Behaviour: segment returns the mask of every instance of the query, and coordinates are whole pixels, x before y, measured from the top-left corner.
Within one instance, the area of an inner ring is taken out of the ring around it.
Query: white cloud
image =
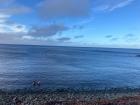
[[[26,35],[21,37],[23,38],[21,39],[26,39],[31,40],[35,38],[32,36]]]
[[[3,23],[4,23],[8,20],[7,19],[11,17],[10,15],[2,14],[0,12],[0,24]]]
[[[116,9],[124,7],[130,4],[136,0],[97,0],[99,1],[96,0],[95,4],[94,2],[95,8],[96,10],[105,11],[112,11]]]
[[[112,11],[118,8],[120,8],[124,7],[128,5],[135,0],[123,0],[123,1],[109,8],[111,9],[108,10]]]
[[[1,14],[0,12],[0,19],[7,18],[11,17],[9,16],[11,15]]]
[[[24,25],[20,24],[13,24],[12,27],[14,28],[11,28],[11,31],[15,32],[19,32],[26,33],[28,32],[28,28]]]
[[[24,33],[28,32],[28,28],[24,25],[14,22],[10,22],[10,19],[11,15],[5,14],[0,13],[0,33],[20,33],[18,32]]]
[[[24,33],[28,32],[28,28],[24,25],[15,23],[13,24],[6,24],[3,22],[4,23],[0,23],[0,33],[21,33],[19,32]]]

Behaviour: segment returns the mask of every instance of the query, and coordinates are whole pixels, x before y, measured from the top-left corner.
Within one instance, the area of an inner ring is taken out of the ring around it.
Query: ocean
[[[49,46],[15,45],[0,45],[0,89],[15,89],[28,88],[32,87],[32,81],[37,80],[41,81],[41,87],[44,88],[54,89],[55,88],[84,88],[84,89],[88,88],[92,89],[107,88],[114,88],[129,87],[133,88],[140,87],[140,57],[136,56],[140,54],[140,49],[123,49],[103,48],[69,47],[63,47]]]

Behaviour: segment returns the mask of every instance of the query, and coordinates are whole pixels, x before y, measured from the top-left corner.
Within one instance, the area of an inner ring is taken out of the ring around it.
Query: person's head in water
[[[36,86],[36,81],[33,81],[32,84],[34,86]]]
[[[33,81],[32,84],[34,86],[40,86],[40,81]]]
[[[40,81],[37,81],[37,85],[40,86]]]

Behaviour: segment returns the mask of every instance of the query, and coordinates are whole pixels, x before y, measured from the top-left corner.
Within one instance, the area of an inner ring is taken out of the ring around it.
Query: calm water
[[[117,87],[125,87],[127,86],[132,87],[136,87],[140,86],[140,57],[135,56],[140,53],[140,50],[120,49],[114,49],[92,48],[85,48],[63,47],[52,47],[38,46],[4,45],[0,45],[0,88],[5,88],[9,89],[16,88],[20,88],[31,87],[32,80],[40,80],[42,83],[42,87],[49,88],[94,88]]]

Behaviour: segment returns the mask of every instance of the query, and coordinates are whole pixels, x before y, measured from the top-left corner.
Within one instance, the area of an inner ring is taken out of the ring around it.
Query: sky
[[[0,0],[0,44],[16,44],[37,45],[41,45],[64,46],[73,46],[94,47],[102,47],[135,48],[140,48],[140,0]]]

